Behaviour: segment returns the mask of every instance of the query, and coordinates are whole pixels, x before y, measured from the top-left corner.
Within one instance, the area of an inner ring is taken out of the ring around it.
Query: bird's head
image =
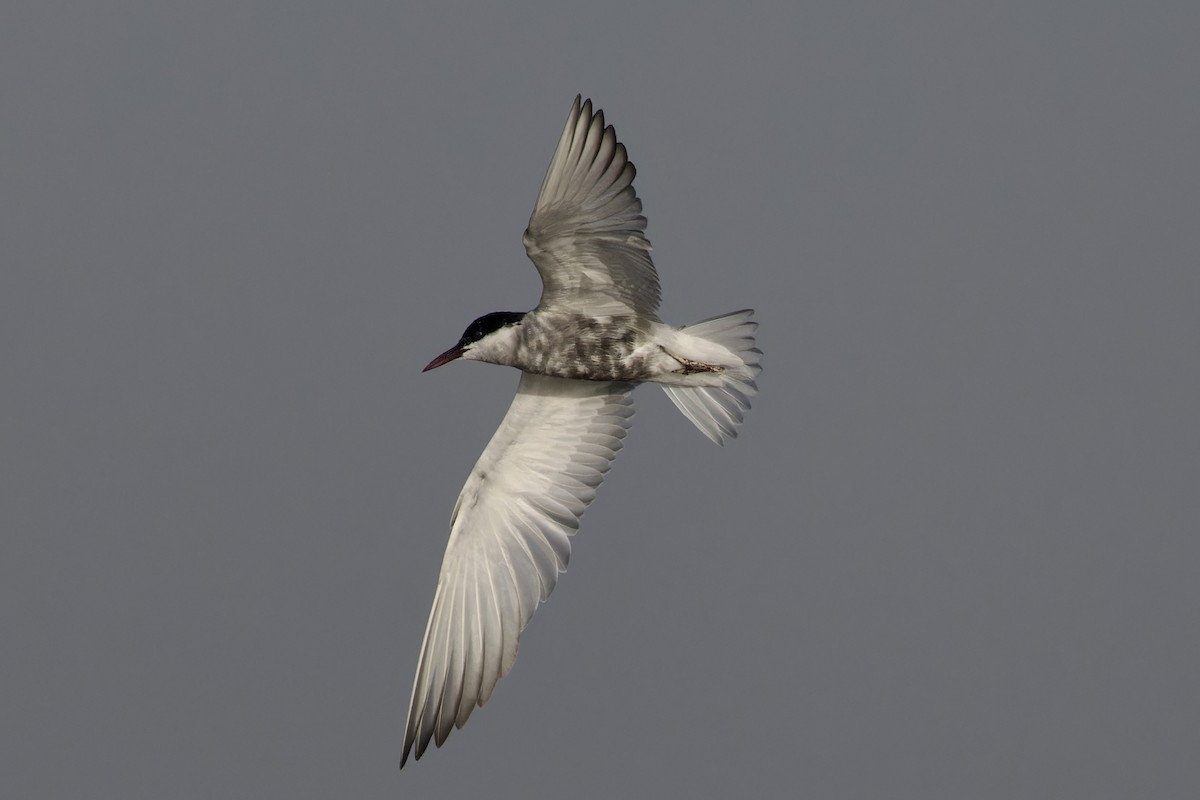
[[[519,325],[525,316],[525,312],[492,312],[476,319],[469,325],[458,342],[451,348],[433,359],[422,371],[428,371],[460,358],[506,364],[505,356],[510,356],[515,342],[515,326]]]

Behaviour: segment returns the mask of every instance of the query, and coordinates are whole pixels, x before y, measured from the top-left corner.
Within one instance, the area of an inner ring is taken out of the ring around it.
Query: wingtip
[[[424,748],[420,746],[419,741],[418,731],[406,725],[406,730],[404,739],[404,743],[399,764],[399,769],[403,769],[410,759],[410,755],[413,761],[419,760],[424,752]]]

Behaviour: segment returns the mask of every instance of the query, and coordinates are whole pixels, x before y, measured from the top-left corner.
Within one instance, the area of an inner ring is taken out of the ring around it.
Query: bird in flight
[[[539,304],[530,312],[492,312],[472,322],[455,345],[428,363],[425,372],[462,358],[518,368],[522,374],[512,405],[467,479],[451,515],[450,534],[420,654],[406,723],[401,768],[414,750],[418,760],[433,740],[439,748],[454,727],[462,727],[476,706],[483,706],[517,657],[519,635],[567,565],[573,533],[621,445],[634,412],[631,391],[642,382],[658,383],[678,408],[707,437],[718,444],[735,436],[756,389],[761,353],[755,346],[753,310],[741,310],[678,328],[659,319],[660,287],[645,234],[646,220],[633,185],[636,169],[601,111],[575,97],[522,241],[544,284]]]

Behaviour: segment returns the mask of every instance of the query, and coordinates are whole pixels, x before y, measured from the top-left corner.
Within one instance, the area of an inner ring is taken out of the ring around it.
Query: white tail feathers
[[[760,371],[761,351],[755,347],[754,333],[758,326],[751,318],[753,310],[747,309],[701,321],[678,329],[692,336],[717,344],[730,353],[730,363],[724,363],[723,382],[717,386],[705,386],[661,385],[665,392],[680,411],[707,437],[722,446],[726,438],[737,438],[737,429],[751,405],[748,399],[758,393],[755,379]]]

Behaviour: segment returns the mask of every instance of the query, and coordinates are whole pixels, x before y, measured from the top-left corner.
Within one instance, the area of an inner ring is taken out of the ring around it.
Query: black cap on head
[[[462,347],[480,340],[485,336],[503,327],[513,325],[521,321],[525,317],[525,312],[493,312],[480,317],[471,323],[464,332],[459,342],[459,346]]]

